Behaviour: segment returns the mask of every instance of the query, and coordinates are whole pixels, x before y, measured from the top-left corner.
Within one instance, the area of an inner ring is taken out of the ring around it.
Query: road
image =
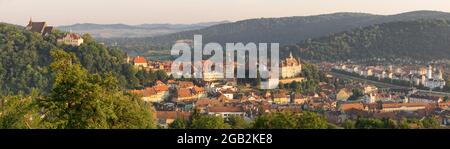
[[[359,81],[374,85],[378,87],[387,88],[406,89],[410,89],[410,87],[401,86],[383,82],[375,81],[363,78],[356,77],[344,74],[329,71],[328,73],[329,73],[334,76],[340,78],[345,78]],[[434,91],[426,90],[416,89],[419,93],[423,93],[434,96],[450,96],[450,93]]]

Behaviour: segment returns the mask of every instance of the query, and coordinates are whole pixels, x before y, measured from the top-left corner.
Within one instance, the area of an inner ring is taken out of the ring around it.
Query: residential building
[[[142,100],[146,102],[161,102],[167,99],[169,95],[169,90],[167,86],[163,85],[158,85],[160,86],[148,87],[147,87],[142,90],[133,90],[129,92],[134,93],[142,96]]]
[[[226,119],[230,117],[231,116],[238,116],[243,117],[245,116],[245,112],[243,108],[244,107],[238,106],[232,106],[225,107],[227,106],[224,106],[220,107],[211,107],[207,110],[209,115],[220,116]]]
[[[66,33],[65,35],[57,39],[57,42],[62,44],[74,46],[80,46],[84,41],[82,37],[78,34],[74,33]]]
[[[273,94],[272,98],[273,96],[273,102],[277,104],[283,105],[284,104],[288,104],[290,103],[290,99],[289,95],[286,94],[286,92],[281,91],[279,92],[278,92],[274,94]]]
[[[298,93],[295,93],[291,94],[291,102],[295,104],[303,104],[307,103],[309,99],[308,100],[307,96],[303,96],[305,95]]]
[[[422,109],[424,109],[429,105],[425,103],[382,103],[382,107],[381,112],[385,112],[402,111],[414,111]]]
[[[185,101],[189,101],[193,100],[198,99],[197,95],[193,94],[191,90],[187,88],[181,88],[177,89],[177,95],[176,93],[175,101],[181,102]]]
[[[219,107],[224,106],[222,102],[221,102],[217,99],[206,98],[202,98],[195,101],[195,107],[205,110],[207,109],[205,108],[212,107]]]
[[[443,98],[442,97],[432,96],[422,95],[414,94],[408,97],[410,98],[408,99],[409,103],[424,103],[433,104],[437,104],[443,101]]]
[[[148,67],[148,63],[146,59],[144,57],[138,56],[136,57],[135,57],[133,61],[133,65],[138,68],[146,68]]]
[[[197,95],[197,98],[206,98],[208,94],[207,93],[202,87],[195,86],[192,88],[192,92],[196,95]]]
[[[172,111],[156,111],[156,117],[158,121],[158,125],[162,127],[163,128],[168,128],[169,123],[170,124],[178,118],[183,120],[188,121],[191,114],[190,112],[186,112]]]

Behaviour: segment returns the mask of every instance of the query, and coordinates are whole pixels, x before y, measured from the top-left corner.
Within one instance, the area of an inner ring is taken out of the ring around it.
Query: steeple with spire
[[[30,17],[28,25],[27,24],[26,29],[30,30],[32,27],[33,22],[32,21],[32,17]]]

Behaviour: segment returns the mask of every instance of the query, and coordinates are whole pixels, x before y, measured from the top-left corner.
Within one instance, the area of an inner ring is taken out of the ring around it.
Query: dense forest
[[[295,45],[284,47],[283,50],[289,51],[293,51],[295,55],[310,60],[318,60],[335,61],[351,59],[358,60],[378,58],[391,59],[405,59],[422,60],[445,59],[450,58],[450,21],[446,20],[436,19],[434,20],[422,20],[399,22],[386,23],[352,30],[335,34],[325,37],[305,40]]]

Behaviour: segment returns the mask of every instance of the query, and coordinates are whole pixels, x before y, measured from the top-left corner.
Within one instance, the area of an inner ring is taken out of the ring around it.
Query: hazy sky
[[[393,14],[410,11],[419,10],[434,10],[450,12],[450,0],[0,0],[0,22],[5,22],[23,25],[27,23],[30,16],[36,21],[47,21],[52,25],[62,25],[78,23],[100,23],[104,24],[115,23],[135,24],[152,23],[191,23],[228,20],[233,21],[251,18],[269,17],[300,16],[339,12],[362,12],[378,14]]]

